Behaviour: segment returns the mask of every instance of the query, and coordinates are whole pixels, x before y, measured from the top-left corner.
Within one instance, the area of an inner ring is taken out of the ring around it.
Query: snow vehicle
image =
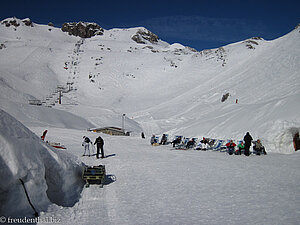
[[[95,184],[100,185],[101,189],[102,188],[105,180],[106,174],[105,165],[101,165],[97,166],[85,166],[83,169],[82,177],[85,182],[86,182],[85,187],[89,187],[90,184]]]

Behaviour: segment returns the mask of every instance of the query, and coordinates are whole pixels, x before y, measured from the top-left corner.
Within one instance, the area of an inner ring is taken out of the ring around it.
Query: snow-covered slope
[[[54,223],[75,224],[158,224],[296,224],[299,219],[299,152],[288,155],[272,153],[293,153],[292,134],[299,130],[299,81],[299,28],[276,40],[266,41],[260,38],[253,38],[216,49],[199,52],[177,43],[171,45],[161,40],[144,28],[104,30],[103,34],[87,39],[71,36],[54,27],[31,23],[29,19],[23,20],[10,18],[0,22],[0,207],[0,223],[10,222],[17,217],[22,219],[31,217],[33,213],[19,179],[23,179],[33,205],[40,214],[39,224],[49,224],[49,218]],[[268,152],[268,156],[230,156],[224,153],[208,151],[173,151],[169,145],[154,147],[149,144],[149,135],[166,132],[172,135],[180,134],[191,137],[233,138],[240,139],[249,130],[254,138],[261,138]],[[92,157],[81,157],[83,150],[81,144],[83,134],[94,140],[100,134],[87,132],[86,128],[94,126],[121,126],[123,113],[127,114],[124,127],[136,137],[119,137],[104,135],[106,158],[100,161]],[[82,162],[88,165],[105,164],[107,173],[104,188],[93,186],[85,190],[80,178]],[[38,137],[45,129],[49,130],[46,140],[60,142],[67,147],[66,151],[54,150]],[[42,106],[29,105],[28,100],[41,100]],[[148,139],[141,139],[138,135],[143,129]],[[221,97],[229,92],[228,100],[221,102]],[[62,104],[58,104],[57,98],[61,95]]]
[[[35,24],[27,26],[20,20],[12,18],[6,20],[16,20],[20,27],[0,25],[0,43],[3,47],[0,51],[1,60],[0,65],[1,105],[25,103],[30,99],[38,99],[45,100],[46,104],[54,104],[50,97],[55,95],[55,88],[59,85],[69,86],[73,89],[63,94],[61,106],[57,104],[53,107],[86,118],[90,123],[84,129],[91,126],[120,126],[123,113],[126,117],[125,128],[137,134],[143,130],[148,135],[165,133],[195,137],[228,138],[241,139],[248,130],[256,138],[261,138],[267,146],[268,151],[279,152],[293,152],[291,130],[297,130],[300,126],[299,116],[300,56],[299,44],[300,40],[299,28],[276,40],[268,41],[258,38],[253,38],[216,49],[206,50],[199,52],[177,43],[171,45],[161,40],[157,40],[154,34],[144,28],[118,29],[104,30],[103,34],[87,39],[71,36],[57,28]],[[230,96],[225,102],[221,102],[221,97],[228,92]],[[6,107],[8,111],[18,118],[15,114]],[[38,118],[45,124],[44,119]]]

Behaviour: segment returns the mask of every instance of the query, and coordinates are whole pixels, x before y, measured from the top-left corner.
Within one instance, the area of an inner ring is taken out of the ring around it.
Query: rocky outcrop
[[[21,20],[18,19],[14,17],[13,18],[9,18],[2,21],[1,24],[5,25],[7,27],[13,26],[15,27],[19,27],[20,25],[20,23],[22,23],[27,26],[33,27],[33,25],[32,21],[28,18]]]
[[[146,44],[146,41],[148,41],[152,43],[152,44],[157,43],[159,39],[157,35],[156,35],[150,31],[146,29],[139,29],[136,34],[132,36],[132,40],[133,40],[138,43],[142,44]]]
[[[103,35],[104,29],[99,26],[99,25],[95,23],[79,22],[78,23],[74,22],[72,23],[64,23],[61,29],[64,32],[68,32],[69,35],[80,36],[78,37],[85,38],[89,38],[98,35]]]

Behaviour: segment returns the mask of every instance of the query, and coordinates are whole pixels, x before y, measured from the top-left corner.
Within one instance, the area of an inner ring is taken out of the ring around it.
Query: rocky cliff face
[[[82,38],[89,38],[93,36],[99,35],[103,35],[104,29],[99,26],[99,25],[95,23],[79,22],[78,23],[74,22],[72,23],[64,23],[61,29],[64,32],[68,32],[70,36],[71,35],[78,36]]]

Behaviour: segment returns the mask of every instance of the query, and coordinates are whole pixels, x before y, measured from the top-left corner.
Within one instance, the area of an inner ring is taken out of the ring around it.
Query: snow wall
[[[78,200],[84,184],[81,178],[82,167],[83,165],[76,157],[61,150],[57,150],[52,148],[45,143],[20,122],[7,113],[0,109],[0,206],[0,215],[16,217],[30,216],[34,214],[33,210],[30,206],[19,178],[23,180],[31,201],[37,211],[41,211],[46,210],[49,205],[53,203],[63,206],[73,206]]]

